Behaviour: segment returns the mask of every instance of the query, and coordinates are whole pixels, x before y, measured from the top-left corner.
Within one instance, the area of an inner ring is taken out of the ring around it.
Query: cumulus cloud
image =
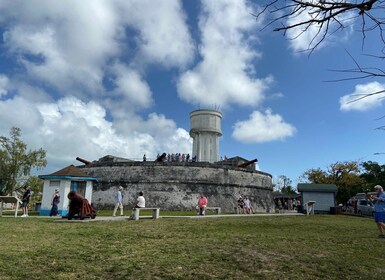
[[[47,1],[32,0],[25,2],[15,1],[3,2],[0,6],[0,24],[3,37],[2,48],[17,72],[10,71],[6,75],[0,75],[0,135],[7,135],[10,127],[15,126],[22,128],[27,144],[33,147],[42,147],[48,151],[48,158],[50,165],[59,167],[72,161],[78,155],[91,160],[109,154],[132,158],[141,158],[144,152],[150,158],[163,151],[191,152],[191,140],[187,131],[178,127],[174,121],[161,114],[151,113],[144,117],[141,110],[150,108],[154,103],[153,93],[146,79],[146,73],[150,67],[184,69],[194,59],[195,49],[181,1],[122,0],[100,1],[89,0]]]
[[[385,97],[385,85],[377,82],[372,82],[365,84],[359,84],[355,86],[355,91],[352,93],[341,97],[339,101],[340,103],[340,110],[345,111],[350,111],[354,110],[359,111],[366,111],[371,109],[377,107],[381,106],[383,101]]]
[[[9,85],[9,80],[7,76],[5,75],[0,74],[0,97],[5,96],[7,94]]]
[[[126,24],[140,32],[135,39],[139,50],[138,60],[148,62],[155,62],[167,67],[184,67],[191,62],[194,56],[194,45],[186,22],[187,18],[183,9],[181,1],[163,1],[143,0],[137,0],[133,1],[122,1],[120,6],[122,13],[122,17]]]
[[[9,125],[0,127],[0,135],[8,135],[10,125],[20,127],[23,133],[23,137],[31,148],[38,148],[43,147],[47,152],[48,161],[59,168],[67,164],[73,163],[76,156],[82,157],[93,160],[108,154],[134,159],[140,159],[145,152],[149,158],[155,158],[158,152],[176,152],[191,153],[191,140],[186,130],[177,127],[176,123],[162,115],[151,113],[147,119],[139,119],[137,129],[124,130],[107,119],[105,109],[95,102],[83,102],[75,97],[70,96],[51,103],[37,103],[18,97],[4,101],[0,101],[0,119]],[[14,108],[23,108],[17,110]]]
[[[115,86],[114,90],[110,92],[108,98],[112,98],[108,100],[113,110],[113,98],[120,97],[120,101],[124,108],[124,110],[131,109],[136,109],[136,110],[150,107],[153,103],[152,94],[150,87],[137,70],[128,67],[122,64],[117,64],[113,66],[113,71],[115,75],[113,82],[114,86]]]
[[[256,52],[253,44],[255,43],[253,33],[256,29],[256,24],[254,18],[249,16],[252,11],[251,7],[244,1],[236,1],[226,0],[224,1],[202,1],[202,10],[199,21],[199,27],[201,31],[201,44],[199,48],[202,59],[192,70],[189,70],[182,74],[177,84],[178,94],[182,99],[195,104],[201,104],[207,106],[217,105],[225,107],[232,103],[236,103],[242,105],[258,105],[264,100],[264,93],[273,79],[272,77],[261,79],[255,78],[255,70],[252,63],[256,58],[260,57],[260,53]]]
[[[293,136],[297,132],[294,126],[285,122],[281,116],[277,114],[273,114],[271,109],[267,109],[264,113],[258,111],[254,111],[250,116],[248,120],[242,121],[235,123],[232,135],[235,139],[241,142],[248,143],[260,143],[273,141],[278,140],[284,140],[285,138]]]
[[[68,92],[83,99],[87,98],[98,99],[99,103],[105,100],[103,93],[106,89],[104,81],[116,78],[115,84],[118,88],[113,92],[126,98],[129,91],[122,81],[123,76],[135,81],[141,99],[132,99],[132,92],[129,97],[134,101],[134,106],[138,105],[147,107],[149,100],[148,86],[143,82],[146,68],[151,64],[157,64],[166,67],[182,68],[192,61],[194,54],[194,45],[186,21],[187,19],[180,1],[158,1],[154,10],[154,1],[144,0],[79,1],[73,0],[62,2],[44,2],[43,6],[40,1],[32,0],[27,2],[11,1],[0,6],[0,22],[5,30],[3,34],[5,50],[12,56],[18,58],[17,62],[24,67],[25,72],[20,71],[19,75],[24,74],[24,80],[40,81],[40,85],[47,85],[56,89],[56,93],[64,95]],[[120,66],[121,73],[116,73],[117,68],[113,68],[112,72],[107,71],[117,62],[126,65],[130,70]],[[108,99],[109,105],[122,106],[121,102],[110,103],[117,98]]]

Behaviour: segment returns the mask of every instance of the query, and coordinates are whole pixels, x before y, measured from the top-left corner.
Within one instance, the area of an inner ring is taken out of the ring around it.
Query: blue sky
[[[265,22],[256,20],[249,14],[258,11],[260,1],[145,1],[0,1],[0,118],[0,135],[7,135],[13,125],[23,130],[23,140],[32,148],[44,148],[47,152],[48,166],[38,174],[46,174],[71,164],[77,164],[76,157],[95,160],[108,154],[139,160],[145,152],[149,158],[154,158],[158,152],[174,152],[191,153],[191,139],[189,135],[189,112],[201,108],[220,108],[223,114],[220,155],[230,157],[238,155],[250,159],[259,158],[259,169],[274,176],[286,175],[296,183],[298,178],[306,169],[326,166],[337,161],[358,160],[383,162],[383,157],[372,155],[377,152],[384,152],[384,131],[374,129],[384,124],[385,120],[374,120],[385,115],[379,96],[352,103],[346,103],[356,95],[385,88],[380,79],[352,80],[341,82],[324,82],[349,77],[329,70],[354,68],[354,64],[347,52],[363,65],[381,67],[381,61],[362,54],[377,54],[382,46],[376,33],[369,34],[363,49],[359,21],[328,39],[310,55],[299,51],[309,45],[309,36],[303,36],[293,40],[269,29],[261,30]]]

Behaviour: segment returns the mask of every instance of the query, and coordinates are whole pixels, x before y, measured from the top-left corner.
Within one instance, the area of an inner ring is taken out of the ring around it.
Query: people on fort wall
[[[175,162],[197,162],[198,160],[197,156],[195,154],[192,158],[189,153],[164,153],[166,156],[163,158],[161,158],[162,155],[159,152],[156,157],[157,161],[160,158],[162,159],[158,161]],[[220,160],[220,161],[224,161],[228,160],[227,156],[222,157],[221,155]],[[147,157],[145,153],[143,157],[143,162],[147,161]]]
[[[165,161],[170,162],[190,162],[190,154],[180,153],[168,153],[165,159]]]
[[[120,215],[123,216],[123,193],[122,195],[123,187],[121,186],[120,185],[118,189],[115,193],[115,206],[113,212],[113,216],[116,216],[117,209],[119,208],[120,210]]]

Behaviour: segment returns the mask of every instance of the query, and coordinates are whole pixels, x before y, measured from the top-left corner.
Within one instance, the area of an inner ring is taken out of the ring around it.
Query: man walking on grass
[[[374,203],[374,218],[378,228],[380,232],[379,238],[385,238],[385,194],[383,190],[382,186],[378,185],[374,186],[376,194],[375,196],[368,194],[368,198]]]
[[[123,204],[122,199],[123,199],[122,195],[123,187],[121,186],[120,185],[116,193],[115,194],[115,207],[113,212],[113,216],[116,216],[117,209],[119,208],[120,210],[120,215],[123,216]]]

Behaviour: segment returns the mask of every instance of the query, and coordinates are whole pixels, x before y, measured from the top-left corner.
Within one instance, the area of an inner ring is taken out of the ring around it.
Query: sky
[[[222,111],[222,136],[219,143],[221,156],[239,156],[249,159],[258,159],[258,169],[274,176],[285,175],[297,183],[299,175],[311,168],[326,168],[331,163],[354,160],[384,163],[385,155],[373,155],[384,152],[385,132],[376,128],[385,125],[383,105],[383,96],[379,95],[349,103],[361,94],[385,89],[385,83],[377,78],[330,82],[350,76],[336,71],[355,67],[352,57],[361,65],[380,67],[382,61],[366,54],[377,54],[383,45],[375,31],[368,34],[364,46],[358,22],[352,21],[348,27],[328,38],[311,54],[301,51],[308,47],[314,30],[297,37],[294,30],[286,35],[264,27],[268,19],[257,20],[251,15],[258,12],[263,1],[231,0],[204,1],[152,0],[77,0],[54,1],[43,0],[15,1],[0,0],[0,135],[8,136],[11,127],[21,127],[23,141],[32,149],[44,148],[47,152],[48,165],[36,174],[48,174],[72,164],[81,164],[74,159],[78,156],[91,161],[109,155],[140,160],[145,153],[149,159],[154,159],[158,153],[192,153],[192,140],[189,135],[189,112],[199,109],[216,109]]]

